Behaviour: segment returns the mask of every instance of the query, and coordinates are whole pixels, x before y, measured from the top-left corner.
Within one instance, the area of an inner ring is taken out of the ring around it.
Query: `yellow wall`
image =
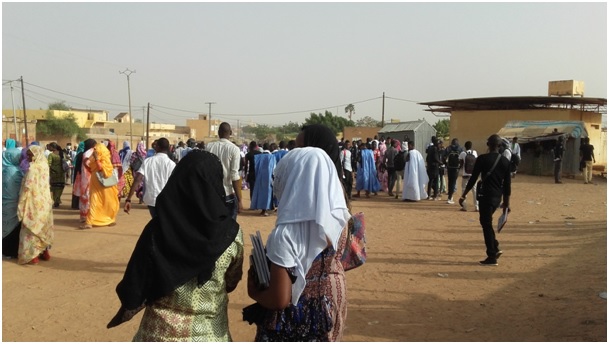
[[[95,122],[107,122],[107,112],[97,112],[75,111],[71,111],[51,110],[51,111],[56,118],[64,118],[71,114],[73,115],[78,126],[82,128],[91,128]],[[50,110],[34,110],[27,109],[26,114],[28,121],[37,120],[46,120],[46,112]],[[4,118],[13,119],[13,109],[4,109],[2,112]],[[23,110],[15,110],[15,115],[18,120],[23,118]]]
[[[450,134],[451,138],[458,138],[461,145],[468,141],[472,141],[473,147],[478,153],[482,153],[486,152],[486,139],[491,135],[496,133],[509,121],[583,121],[589,136],[591,144],[595,146],[597,164],[606,164],[606,156],[601,156],[597,153],[604,150],[603,146],[607,144],[601,138],[601,129],[602,115],[599,113],[589,112],[570,109],[536,109],[532,110],[491,110],[469,111],[453,111],[450,118]]]

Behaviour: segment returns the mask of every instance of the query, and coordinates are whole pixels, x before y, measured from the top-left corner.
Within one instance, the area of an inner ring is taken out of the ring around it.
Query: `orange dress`
[[[118,189],[117,185],[106,187],[103,186],[97,177],[96,172],[100,171],[104,178],[108,178],[113,172],[113,167],[110,152],[103,143],[98,143],[94,148],[97,158],[92,157],[87,160],[87,167],[91,173],[90,182],[89,205],[89,210],[86,220],[86,224],[94,226],[106,226],[115,223],[120,205],[118,195]]]

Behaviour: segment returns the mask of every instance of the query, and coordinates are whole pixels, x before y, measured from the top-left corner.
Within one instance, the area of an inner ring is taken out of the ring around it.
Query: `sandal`
[[[93,227],[90,225],[85,223],[85,224],[79,226],[79,229],[90,229]]]

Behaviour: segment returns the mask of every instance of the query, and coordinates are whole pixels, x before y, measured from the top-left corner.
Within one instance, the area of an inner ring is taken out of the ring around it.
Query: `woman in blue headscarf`
[[[18,218],[17,213],[17,209],[18,205],[20,188],[23,177],[23,173],[19,167],[19,163],[21,159],[21,151],[16,148],[9,148],[2,154],[2,228],[3,232],[2,251],[2,255],[10,257],[17,257],[19,242],[19,235],[21,223]]]
[[[11,138],[7,139],[6,138],[5,145],[6,150],[8,150],[12,148],[16,148],[16,141],[13,139],[9,139]]]

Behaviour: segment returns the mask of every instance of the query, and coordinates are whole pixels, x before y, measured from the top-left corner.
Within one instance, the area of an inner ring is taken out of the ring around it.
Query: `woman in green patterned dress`
[[[243,236],[238,224],[230,216],[224,200],[223,171],[220,161],[214,154],[200,150],[194,150],[181,160],[156,201],[157,216],[148,223],[141,235],[132,254],[123,278],[116,288],[121,304],[119,311],[106,327],[111,328],[131,319],[136,313],[145,308],[142,321],[133,341],[232,341],[228,326],[228,294],[235,289],[242,276],[243,248]]]

